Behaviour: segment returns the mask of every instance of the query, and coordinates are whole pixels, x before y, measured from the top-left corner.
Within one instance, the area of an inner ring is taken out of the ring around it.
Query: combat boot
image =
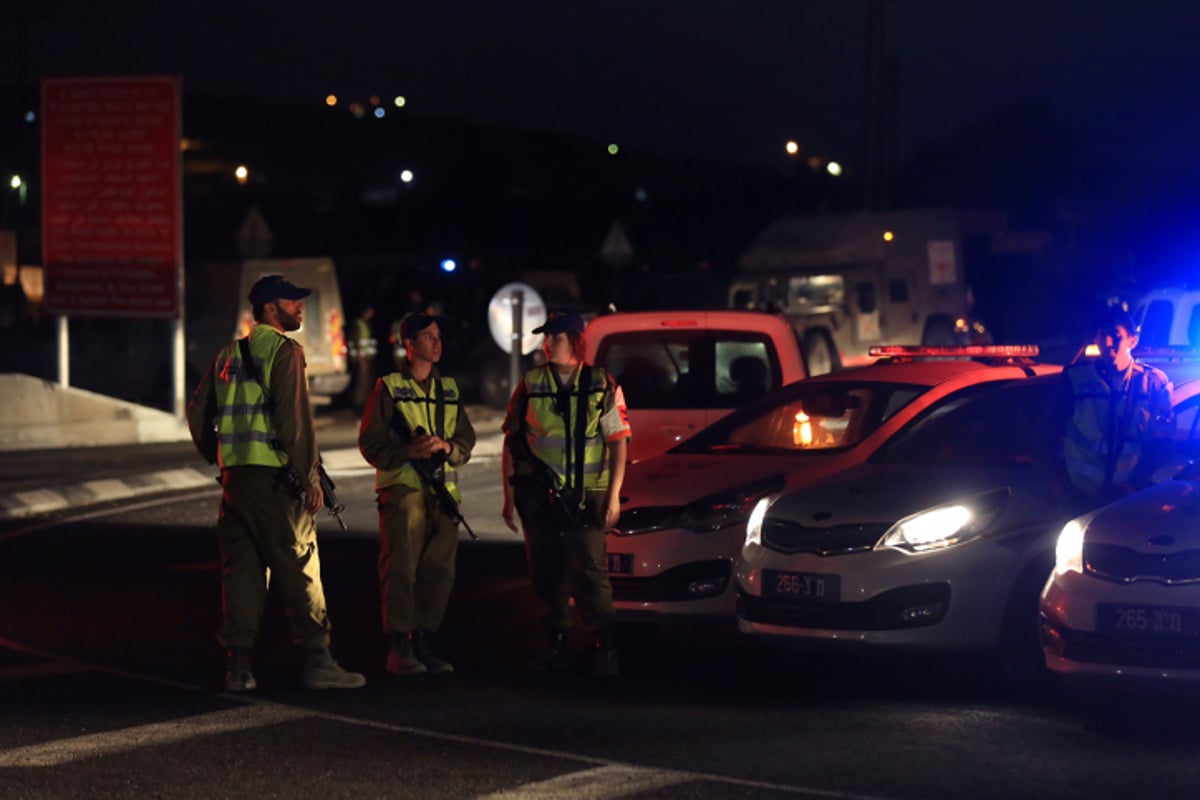
[[[234,692],[254,691],[257,685],[256,681],[251,671],[251,658],[249,649],[233,647],[228,649],[226,661],[226,672],[224,685],[225,691]]]
[[[308,689],[325,689],[330,688],[347,689],[363,687],[366,682],[363,674],[346,671],[333,659],[327,648],[308,649],[303,670],[302,684]]]
[[[599,629],[596,634],[592,673],[597,676],[604,677],[616,677],[619,673],[619,663],[616,642],[615,630],[611,627]]]
[[[399,676],[408,676],[425,674],[428,670],[427,666],[414,655],[413,642],[410,634],[403,632],[394,632],[392,636],[386,663],[386,671],[391,674]]]
[[[571,659],[568,634],[564,631],[552,631],[549,635],[549,641],[547,653],[541,667],[544,672],[559,673],[566,671],[571,666]]]
[[[432,632],[427,630],[414,631],[411,637],[412,652],[417,661],[424,665],[429,674],[442,674],[454,672],[454,668],[450,663],[441,658],[431,649],[430,642]]]

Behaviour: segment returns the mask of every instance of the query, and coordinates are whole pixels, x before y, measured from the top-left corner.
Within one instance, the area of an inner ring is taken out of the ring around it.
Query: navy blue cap
[[[311,290],[297,287],[281,275],[276,274],[262,277],[251,287],[248,298],[252,306],[259,307],[282,299],[291,300],[299,300],[307,297],[311,294]]]
[[[533,329],[532,334],[542,333],[550,335],[564,333],[583,333],[585,329],[585,324],[582,318],[576,311],[563,311],[561,312],[551,312],[546,322],[542,325]]]

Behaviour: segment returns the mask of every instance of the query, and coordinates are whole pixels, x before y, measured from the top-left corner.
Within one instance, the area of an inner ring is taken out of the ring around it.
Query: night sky
[[[766,163],[783,159],[783,142],[794,137],[809,151],[854,164],[862,158],[866,75],[866,0],[555,0],[440,0],[436,2],[329,0],[149,3],[142,0],[0,0],[10,23],[20,7],[26,8],[25,65],[16,65],[15,26],[6,23],[2,68],[12,77],[118,74],[181,74],[186,92],[245,94],[319,104],[329,91],[347,99],[404,94],[410,113],[455,117],[518,128],[569,132],[655,151]],[[1006,104],[1043,99],[1093,154],[1142,169],[1195,171],[1192,149],[1200,134],[1193,85],[1200,73],[1200,1],[1178,0],[899,0],[895,1],[896,154],[902,161],[920,145],[950,141],[958,130]]]

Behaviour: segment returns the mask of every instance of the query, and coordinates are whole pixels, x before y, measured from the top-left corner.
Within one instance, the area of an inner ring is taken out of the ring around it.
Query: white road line
[[[670,771],[615,764],[567,774],[543,781],[526,784],[504,791],[481,796],[476,800],[607,800],[663,788],[692,780],[689,775]]]
[[[170,744],[195,738],[273,725],[311,716],[311,712],[304,709],[273,705],[250,705],[166,722],[133,727],[55,741],[0,752],[0,767],[47,767],[93,757],[110,755],[143,747]]]
[[[175,494],[112,508],[100,509],[43,521],[27,527],[0,534],[0,542],[2,542],[45,529],[63,526],[78,522],[171,504],[187,502],[191,500],[210,496],[221,491],[214,481],[211,488],[184,494]]]

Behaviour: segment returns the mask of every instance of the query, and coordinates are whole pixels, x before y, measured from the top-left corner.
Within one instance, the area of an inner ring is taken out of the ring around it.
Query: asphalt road
[[[438,650],[458,668],[454,675],[401,680],[384,674],[375,569],[377,546],[371,474],[349,467],[334,475],[348,508],[346,533],[325,516],[321,519],[323,569],[338,659],[369,677],[360,691],[307,692],[297,687],[299,661],[277,604],[269,604],[256,657],[259,692],[229,696],[220,690],[221,654],[214,637],[219,611],[219,574],[212,532],[217,499],[216,484],[0,521],[0,796],[7,798],[128,797],[458,798],[462,797],[599,798],[618,797],[1089,798],[1194,797],[1200,781],[1195,699],[1102,695],[1071,699],[1052,685],[1012,695],[984,658],[857,657],[775,652],[753,648],[726,629],[682,628],[624,642],[621,677],[602,681],[585,672],[550,677],[527,669],[541,642],[521,544],[499,521],[499,462],[483,456],[464,469],[465,512],[482,539],[461,542],[457,585]],[[113,470],[120,454],[89,453],[74,477]],[[196,465],[184,448],[178,464]]]

